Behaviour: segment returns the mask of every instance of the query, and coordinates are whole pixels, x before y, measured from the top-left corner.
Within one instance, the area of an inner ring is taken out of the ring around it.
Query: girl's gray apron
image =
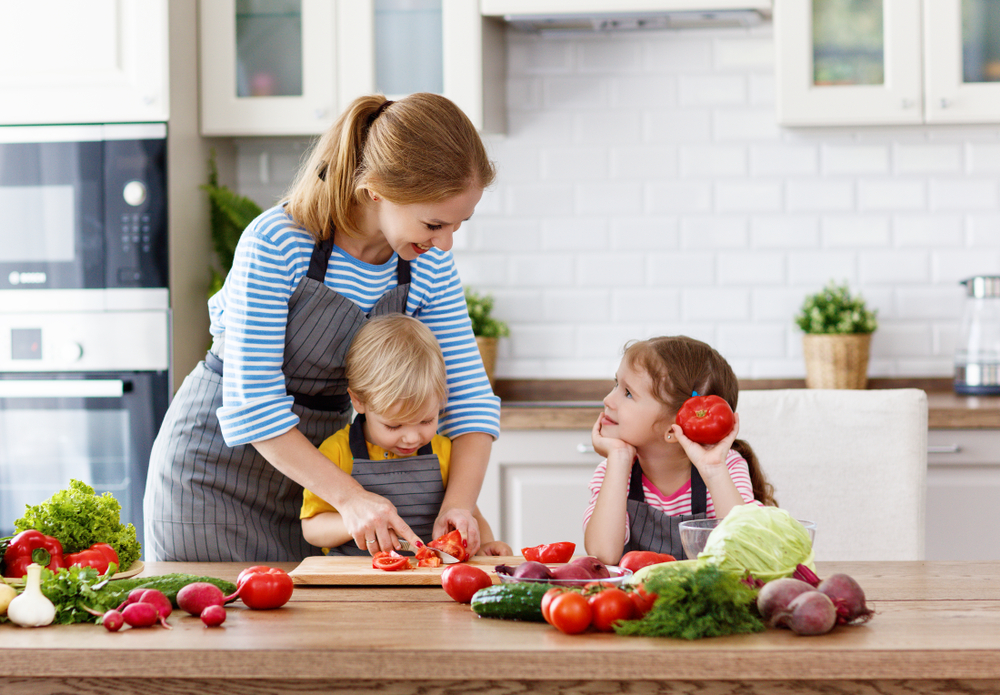
[[[691,501],[692,513],[686,515],[670,516],[646,503],[642,483],[642,469],[637,459],[632,468],[627,505],[629,520],[630,538],[623,551],[642,550],[671,554],[678,559],[685,559],[685,554],[680,540],[679,525],[681,521],[707,518],[707,489],[695,466],[691,465]]]
[[[433,525],[443,501],[445,490],[441,473],[440,461],[429,443],[420,448],[415,456],[381,460],[370,460],[364,433],[364,414],[358,414],[350,427],[349,440],[353,460],[352,477],[368,491],[384,497],[394,504],[398,513],[420,539],[432,539]],[[353,541],[329,550],[330,555],[369,555],[369,549],[359,549]]]
[[[228,447],[222,438],[216,413],[222,402],[222,336],[217,337],[205,361],[198,364],[173,398],[152,450],[144,503],[145,559],[163,561],[297,561],[321,551],[303,540],[299,518],[303,489],[268,463],[251,444]],[[333,238],[315,245],[307,275],[300,282],[289,301],[283,369],[289,394],[294,396],[293,410],[300,418],[298,428],[315,446],[348,423],[350,408],[343,360],[355,333],[370,316],[404,312],[410,281],[409,262],[398,260],[398,285],[384,295],[368,314],[324,284]]]

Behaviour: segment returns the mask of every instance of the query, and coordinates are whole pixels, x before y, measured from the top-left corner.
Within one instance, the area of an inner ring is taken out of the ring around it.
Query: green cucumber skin
[[[168,574],[148,577],[136,577],[110,582],[102,592],[102,596],[112,597],[119,603],[123,602],[130,591],[135,588],[156,589],[164,593],[174,606],[177,607],[176,597],[181,588],[195,582],[205,582],[214,584],[228,596],[235,592],[237,587],[234,583],[215,578],[183,574]]]
[[[542,596],[554,586],[549,584],[521,582],[519,583],[499,584],[479,590],[473,597],[471,603],[472,610],[481,617],[540,622],[545,622],[541,610]]]

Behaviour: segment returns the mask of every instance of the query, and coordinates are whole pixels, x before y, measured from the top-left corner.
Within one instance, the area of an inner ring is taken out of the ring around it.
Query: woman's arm
[[[438,538],[453,529],[458,529],[466,542],[469,553],[474,555],[479,549],[482,539],[482,532],[474,513],[489,459],[493,439],[490,435],[480,432],[471,432],[452,439],[451,459],[447,487],[439,515],[434,524],[434,537]]]

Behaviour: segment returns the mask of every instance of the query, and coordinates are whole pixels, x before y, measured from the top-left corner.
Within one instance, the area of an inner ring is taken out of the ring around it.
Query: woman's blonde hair
[[[430,329],[417,319],[403,314],[390,314],[370,319],[357,331],[345,358],[346,375],[351,393],[368,409],[380,415],[391,411],[393,416],[405,420],[422,415],[431,403],[443,408],[447,400],[448,392],[445,362],[440,346]]]
[[[729,363],[708,344],[685,336],[667,336],[629,343],[625,348],[624,360],[630,367],[644,370],[652,380],[654,397],[664,405],[667,411],[675,416],[685,401],[695,392],[702,396],[715,395],[725,399],[735,413],[738,400],[739,382]],[[773,487],[766,479],[754,452],[746,440],[736,439],[732,447],[747,461],[755,499],[766,505],[776,506]]]
[[[456,105],[445,97],[431,93],[414,93],[396,101],[387,101],[383,95],[362,96],[354,100],[315,145],[285,199],[289,215],[319,241],[330,237],[335,229],[354,238],[360,234],[360,210],[368,191],[376,192],[390,202],[401,205],[438,202],[462,193],[472,185],[485,189],[495,180],[496,170],[474,125]]]

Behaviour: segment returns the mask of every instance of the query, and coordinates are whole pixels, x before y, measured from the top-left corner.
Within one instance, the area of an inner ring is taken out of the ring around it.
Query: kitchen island
[[[1000,562],[898,562],[894,563],[818,563],[820,577],[843,571],[858,579],[877,615],[866,625],[837,628],[826,636],[802,637],[785,630],[693,641],[626,637],[601,633],[567,636],[544,624],[482,619],[435,587],[297,587],[290,604],[276,611],[253,611],[233,602],[223,627],[205,628],[198,618],[175,612],[170,618],[171,628],[124,629],[114,634],[92,624],[29,629],[0,624],[0,691],[6,695],[73,693],[157,694],[176,693],[393,693],[697,693],[701,695],[824,693],[1000,693]],[[144,575],[182,572],[234,580],[243,564],[147,563]]]

